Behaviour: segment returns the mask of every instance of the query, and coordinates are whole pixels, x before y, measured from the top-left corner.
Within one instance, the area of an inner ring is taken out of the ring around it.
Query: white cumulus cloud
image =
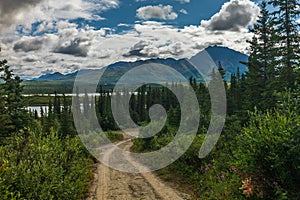
[[[93,27],[81,26],[75,23],[71,23],[68,19],[60,19],[55,22],[57,10],[62,10],[62,4],[68,5],[57,1],[59,5],[52,5],[57,8],[53,15],[48,16],[48,20],[44,20],[36,29],[36,34],[27,36],[19,33],[9,34],[5,33],[0,35],[0,44],[2,51],[0,55],[0,59],[7,59],[15,73],[26,78],[36,77],[47,72],[55,72],[68,73],[78,69],[93,68],[100,68],[119,61],[135,61],[141,59],[143,60],[151,58],[188,58],[196,54],[200,51],[211,45],[216,45],[228,47],[241,52],[247,53],[247,48],[249,45],[246,41],[252,38],[253,34],[248,32],[246,27],[256,19],[254,14],[244,23],[237,22],[231,23],[225,28],[219,27],[218,22],[226,23],[229,21],[234,21],[231,15],[236,17],[240,17],[236,10],[232,13],[228,13],[228,7],[236,4],[239,9],[241,6],[240,13],[245,11],[242,5],[246,4],[253,5],[253,9],[256,13],[256,5],[250,3],[246,0],[231,1],[225,4],[220,12],[213,16],[210,20],[203,22],[197,26],[193,25],[189,25],[184,27],[178,27],[161,22],[146,20],[151,18],[168,19],[174,18],[178,14],[174,13],[172,6],[165,6],[159,5],[158,11],[153,11],[153,6],[149,6],[146,10],[140,8],[143,21],[132,24],[119,24],[119,26],[128,26],[130,29],[121,33],[114,32],[112,28],[102,28],[97,30]],[[70,5],[71,7],[79,12],[86,13],[86,18],[93,17],[92,12],[87,12],[90,8],[86,7],[82,9],[76,6]],[[111,6],[118,6],[118,1],[101,0],[87,0],[92,3],[92,1],[106,3]],[[40,10],[31,11],[37,13],[43,12],[42,3],[35,4]],[[49,10],[47,14],[39,16],[39,18],[47,17],[50,12]],[[83,0],[69,0],[73,2],[78,1],[83,2]],[[78,13],[72,17],[77,17]],[[245,15],[250,14],[246,11]],[[65,15],[72,18],[71,15]],[[48,0],[50,2],[55,0]]]
[[[94,14],[96,11],[99,12],[118,7],[120,3],[119,0],[69,0],[65,1],[51,0],[1,0],[0,7],[0,31],[4,29],[8,29],[12,26],[18,25],[22,25],[30,31],[32,23],[43,21],[43,23],[49,23],[49,24],[53,21],[57,21],[62,19],[66,20],[70,20],[74,19],[81,18],[89,20],[99,20],[103,19],[102,17]]]
[[[222,31],[226,30],[235,31],[239,31],[242,29],[247,29],[247,28],[255,23],[260,12],[260,9],[257,4],[249,0],[231,0],[231,1],[224,4],[219,12],[213,16],[210,20],[202,20],[201,22],[201,26],[207,28],[208,30],[215,31]]]
[[[183,9],[182,10],[181,8],[180,13],[184,14],[188,14],[187,10]]]
[[[190,3],[190,0],[175,0],[177,1],[181,3],[181,4]]]
[[[137,10],[137,16],[138,18],[146,20],[151,19],[158,19],[169,20],[173,20],[177,18],[179,16],[173,11],[173,7],[170,5],[162,6],[164,5],[160,5],[156,6],[148,6],[142,7]]]

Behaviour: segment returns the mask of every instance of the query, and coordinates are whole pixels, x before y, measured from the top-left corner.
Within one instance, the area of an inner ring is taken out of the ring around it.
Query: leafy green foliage
[[[265,198],[271,198],[280,187],[284,191],[289,193],[292,199],[297,189],[299,192],[300,182],[300,143],[299,139],[300,121],[299,110],[296,110],[295,107],[290,107],[290,102],[284,102],[281,109],[277,109],[273,112],[269,112],[265,114],[258,111],[251,114],[249,125],[244,128],[243,134],[238,137],[237,142],[237,147],[234,153],[236,160],[236,167],[237,167],[247,173],[264,187],[265,195],[264,193]],[[281,191],[279,195],[284,194]]]
[[[90,162],[86,157],[85,149],[78,138],[67,138],[63,141],[60,140],[58,134],[52,131],[49,135],[45,136],[39,132],[28,131],[28,134],[22,133],[11,138],[11,144],[0,148],[0,195],[1,199],[10,199],[14,198],[29,199],[79,199],[84,197],[89,185],[89,178],[91,177]]]
[[[108,139],[112,142],[120,141],[123,140],[123,134],[120,133],[115,131],[109,131],[104,133],[106,134],[106,135]]]

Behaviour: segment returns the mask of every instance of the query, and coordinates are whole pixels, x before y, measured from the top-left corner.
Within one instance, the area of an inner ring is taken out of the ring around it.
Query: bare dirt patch
[[[191,199],[189,195],[180,192],[172,188],[161,180],[152,172],[140,174],[127,173],[112,169],[103,164],[99,163],[97,166],[97,168],[95,176],[95,180],[93,184],[91,194],[88,200],[142,200],[168,200]],[[116,144],[122,149],[129,150],[132,145],[131,139],[128,139],[128,137],[123,137],[127,139]],[[103,158],[108,160],[110,162],[117,162],[112,159],[117,159],[110,156],[114,150],[114,149],[106,153]],[[135,167],[136,163],[134,163],[132,167]]]

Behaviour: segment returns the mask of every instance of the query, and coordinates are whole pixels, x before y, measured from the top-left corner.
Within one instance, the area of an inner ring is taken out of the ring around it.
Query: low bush
[[[121,132],[112,131],[109,131],[105,132],[105,133],[108,139],[112,142],[114,142],[118,141],[123,140],[123,134],[119,133]]]
[[[62,141],[56,132],[52,132],[46,136],[38,132],[28,131],[28,133],[21,133],[11,138],[10,145],[0,147],[0,199],[79,199],[84,198],[89,186],[90,180],[92,176],[91,171],[91,162],[87,157],[86,151],[78,138],[73,138],[67,137]]]
[[[297,110],[290,110],[288,106],[285,106],[285,110],[277,109],[273,112],[269,112],[265,114],[258,112],[253,113],[248,126],[243,129],[243,134],[238,137],[238,145],[234,153],[235,159],[236,157],[235,166],[237,167],[245,173],[262,188],[264,198],[273,199],[283,199],[287,197],[290,199],[296,199],[300,198],[300,133],[300,117]]]

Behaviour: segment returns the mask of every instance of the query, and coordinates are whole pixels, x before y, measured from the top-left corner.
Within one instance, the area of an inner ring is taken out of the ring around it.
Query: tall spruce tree
[[[86,90],[85,89],[85,93],[83,103],[83,112],[85,117],[88,118],[88,116],[90,109],[90,102],[88,94]]]
[[[6,60],[0,62],[0,73],[2,73],[0,79],[4,82],[0,86],[0,117],[1,125],[3,125],[1,129],[1,133],[4,134],[9,135],[13,132],[17,131],[25,127],[29,122],[29,116],[25,108],[25,102],[22,95],[23,89],[21,85],[22,80],[17,76],[15,76],[10,68],[7,64]]]
[[[284,87],[291,88],[296,88],[297,73],[295,72],[297,64],[299,67],[299,60],[300,56],[299,43],[300,39],[299,34],[299,23],[297,20],[300,14],[299,6],[300,6],[299,0],[270,0],[270,4],[276,9],[273,13],[273,19],[275,27],[276,39],[276,58],[278,62],[277,65],[279,79],[281,88],[284,89]]]
[[[138,110],[140,121],[145,121],[146,119],[146,109],[145,111],[146,100],[145,96],[146,90],[146,86],[144,85],[139,89],[138,102]]]
[[[248,97],[247,104],[247,109],[251,109],[255,106],[262,108],[266,107],[266,105],[272,106],[273,102],[263,103],[273,95],[275,74],[275,70],[274,47],[275,46],[274,39],[274,32],[273,27],[274,23],[267,8],[267,4],[264,0],[261,5],[261,12],[259,18],[252,31],[254,34],[252,41],[248,41],[250,44],[251,53],[249,57],[247,65],[250,71],[247,74],[247,90],[246,92]]]
[[[223,80],[225,78],[226,72],[220,61],[218,63],[218,70]]]
[[[66,96],[63,93],[63,105],[62,109],[61,118],[60,125],[61,123],[60,130],[60,137],[63,138],[67,136],[68,135],[74,135],[74,130],[72,126],[71,117],[70,113],[69,112],[69,107]]]

